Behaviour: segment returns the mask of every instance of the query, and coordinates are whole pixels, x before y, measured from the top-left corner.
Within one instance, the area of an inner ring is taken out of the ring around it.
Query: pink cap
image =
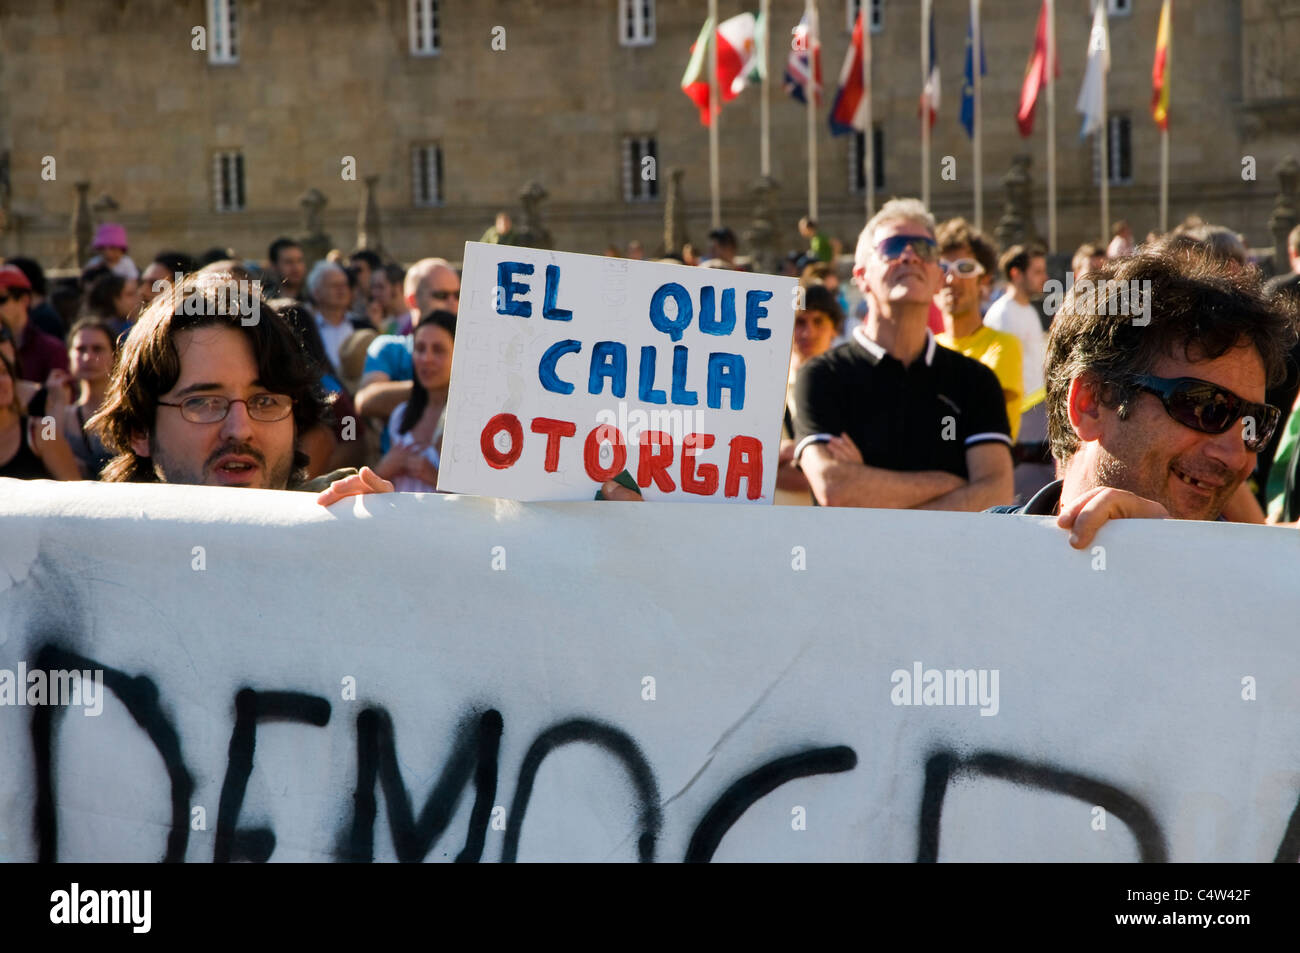
[[[127,234],[125,229],[122,225],[115,223],[104,223],[97,229],[92,248],[117,247],[125,251],[128,247]]]

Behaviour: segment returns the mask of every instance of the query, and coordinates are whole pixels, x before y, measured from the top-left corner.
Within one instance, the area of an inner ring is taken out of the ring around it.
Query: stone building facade
[[[459,259],[463,241],[477,239],[500,207],[520,216],[520,189],[538,181],[549,195],[541,209],[556,248],[595,253],[637,238],[652,254],[662,243],[667,170],[681,166],[687,233],[700,243],[709,226],[707,133],[678,84],[706,12],[705,0],[183,0],[0,0],[0,254],[33,254],[50,266],[74,265],[70,234],[78,182],[89,182],[88,197],[112,196],[140,262],[166,246],[198,253],[212,246],[232,246],[241,257],[260,258],[272,237],[305,229],[300,197],[315,188],[327,201],[316,217],[337,248],[352,249],[369,177],[388,255],[407,261],[432,253]],[[1286,0],[1200,0],[1175,3],[1171,140],[1171,223],[1192,212],[1242,231],[1252,245],[1272,246],[1267,220],[1278,188],[1274,168],[1295,147],[1300,117],[1300,4]],[[1004,205],[1003,177],[1018,153],[1030,154],[1036,231],[1045,234],[1045,119],[1041,105],[1034,137],[1020,139],[1014,116],[1039,0],[984,0],[984,226],[992,232]],[[1151,67],[1160,0],[1105,0],[1112,7],[1109,109],[1126,131],[1123,181],[1111,186],[1111,218],[1127,218],[1140,236],[1157,225],[1159,139],[1149,111]],[[873,104],[884,146],[880,197],[919,193],[920,0],[865,0],[875,12]],[[1059,245],[1068,251],[1100,230],[1093,144],[1079,139],[1074,105],[1084,70],[1091,0],[1057,0]],[[958,121],[968,1],[935,0],[943,104],[933,138],[932,203],[937,215],[972,214],[971,145]],[[794,223],[806,210],[805,115],[778,83],[803,0],[772,0],[772,164],[779,189],[769,201],[780,247],[800,247]],[[848,41],[851,0],[818,0],[827,98],[818,115],[820,218],[850,248],[865,214],[851,169],[852,137],[831,138],[825,116]],[[752,187],[759,176],[759,90],[752,87],[724,109],[720,124],[723,220],[741,233],[754,213]],[[757,7],[757,0],[718,0],[721,17]],[[652,153],[657,174],[653,189],[635,174]],[[939,177],[943,157],[953,157],[954,180]]]

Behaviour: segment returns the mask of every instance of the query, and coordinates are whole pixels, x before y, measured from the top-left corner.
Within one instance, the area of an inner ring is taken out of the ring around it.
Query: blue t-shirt
[[[369,344],[363,369],[363,377],[374,371],[384,372],[391,381],[413,381],[413,335],[379,335]],[[391,446],[387,427],[381,432],[380,449],[381,453],[386,453]]]
[[[413,363],[412,359],[413,335],[379,335],[369,344],[363,368],[363,377],[371,372],[378,371],[386,373],[391,381],[413,381]]]

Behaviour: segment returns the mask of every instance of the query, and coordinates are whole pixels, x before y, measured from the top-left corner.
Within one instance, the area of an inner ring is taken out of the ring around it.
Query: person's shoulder
[[[824,380],[862,372],[863,368],[871,366],[860,352],[860,348],[850,340],[831,348],[825,352],[806,361],[799,371],[799,377],[811,380]]]
[[[1019,353],[1021,349],[1019,338],[1010,332],[986,326],[985,330],[988,336],[988,346],[1000,348],[1007,352]]]
[[[973,387],[986,386],[990,383],[1001,393],[1001,386],[993,370],[976,358],[946,347],[936,347],[933,366],[943,375]]]
[[[407,346],[408,336],[396,334],[377,335],[367,346],[367,355],[371,357],[378,357],[386,353],[394,352],[396,350],[405,350]]]

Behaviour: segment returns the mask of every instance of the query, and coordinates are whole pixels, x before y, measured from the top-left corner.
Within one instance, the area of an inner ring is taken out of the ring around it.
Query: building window
[[[654,43],[655,37],[654,0],[619,0],[619,28],[620,44],[627,46],[649,45]]]
[[[625,202],[650,202],[658,199],[657,172],[657,147],[654,135],[624,136],[622,154],[623,158],[622,171],[624,198]]]
[[[239,62],[238,0],[209,0],[209,62],[215,64],[233,64]]]
[[[868,22],[871,33],[876,34],[883,31],[883,12],[884,0],[847,0],[847,29],[851,33],[853,29],[863,2],[869,2]]]
[[[428,56],[437,55],[440,51],[440,20],[437,0],[408,0],[409,10],[410,51],[413,56]]]
[[[213,181],[214,211],[219,212],[232,212],[245,210],[245,187],[244,164],[242,154],[238,152],[219,152],[214,155],[213,168]]]
[[[1111,185],[1132,185],[1132,158],[1131,125],[1129,117],[1125,115],[1111,114],[1108,118],[1108,180]],[[1093,149],[1093,177],[1094,185],[1100,185],[1100,135],[1095,135]]]
[[[418,207],[440,207],[444,203],[443,180],[443,165],[441,147],[437,144],[420,144],[413,147],[412,160],[413,206]]]
[[[850,143],[849,158],[849,175],[850,191],[855,194],[865,194],[865,176],[862,161],[866,133],[855,131]],[[872,165],[874,190],[879,191],[885,188],[884,163],[884,140],[883,127],[876,123],[873,127],[873,144]]]
[[[1108,15],[1112,17],[1129,16],[1132,12],[1132,0],[1108,0]]]

